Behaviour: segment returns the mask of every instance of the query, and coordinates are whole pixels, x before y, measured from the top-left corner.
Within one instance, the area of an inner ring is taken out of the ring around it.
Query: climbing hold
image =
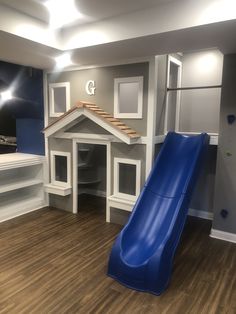
[[[222,217],[222,218],[226,218],[228,215],[228,210],[224,209],[222,209],[220,213]]]
[[[228,157],[232,156],[232,153],[228,151],[227,150],[226,154]]]
[[[230,114],[226,116],[228,117],[227,118],[228,124],[233,124],[234,123],[236,119],[235,115],[231,114]]]

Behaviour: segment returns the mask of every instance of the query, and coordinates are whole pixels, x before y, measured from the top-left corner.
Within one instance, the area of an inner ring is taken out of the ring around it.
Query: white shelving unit
[[[0,155],[0,221],[4,221],[37,209],[46,206],[45,194],[43,188],[43,179],[44,157],[42,156],[18,153],[14,153],[12,154],[6,154]]]

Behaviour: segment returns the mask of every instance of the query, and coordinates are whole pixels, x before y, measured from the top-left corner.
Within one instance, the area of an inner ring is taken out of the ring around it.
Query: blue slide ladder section
[[[187,216],[189,203],[205,153],[207,149],[209,141],[209,136],[205,133],[195,136],[187,136],[178,134],[173,132],[169,132],[155,162],[154,166],[149,176],[135,205],[128,222],[118,236],[113,246],[110,256],[107,274],[126,286],[140,291],[144,291],[159,295],[167,288],[171,275],[173,257],[181,235],[185,222]]]

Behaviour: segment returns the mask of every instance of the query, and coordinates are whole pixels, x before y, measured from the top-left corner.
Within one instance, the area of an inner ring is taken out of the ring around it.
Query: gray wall
[[[196,210],[206,211],[212,213],[213,211],[214,194],[215,184],[216,161],[217,150],[217,146],[209,146],[207,154],[205,159],[203,163],[203,166],[199,174],[198,180],[193,193],[190,204],[189,208]],[[157,157],[162,145],[157,143],[155,146],[155,158]]]
[[[216,187],[215,185],[214,213],[213,228],[227,232],[236,233],[236,123],[229,125],[226,120],[228,114],[232,114],[236,115],[236,54],[225,56],[224,60],[222,96],[221,100],[220,123],[220,132],[218,149],[217,160]],[[228,217],[226,218],[221,217],[220,212],[223,209],[228,210]],[[231,152],[232,156],[227,156],[227,152]]]
[[[143,136],[147,135],[146,134],[147,109],[148,95],[148,83],[149,63],[140,63],[136,64],[113,66],[82,70],[48,74],[48,83],[65,82],[70,82],[71,96],[71,106],[75,105],[79,100],[95,103],[109,113],[114,114],[114,78],[125,77],[140,76],[144,76],[143,103],[143,119],[122,119],[125,123]],[[89,80],[94,80],[96,84],[95,96],[88,96],[85,89],[86,82]],[[52,117],[49,121],[53,121]]]
[[[211,214],[213,211],[214,194],[215,184],[216,163],[216,159],[217,147],[215,146],[209,146],[209,148],[200,173],[199,172],[199,176],[189,207],[192,209],[210,212]]]
[[[95,123],[87,118],[85,118],[85,119],[70,128],[70,126],[65,132],[78,133],[82,133],[99,134],[105,135],[110,134],[110,133],[106,131],[106,130]]]
[[[219,122],[220,102],[221,90],[219,89],[209,89],[191,90],[181,91],[181,98],[180,121],[179,130],[183,132],[201,132],[203,131],[213,133],[217,133],[219,128]],[[222,78],[223,55],[217,50],[208,50],[199,52],[184,54],[182,60],[182,87],[193,87],[215,85],[220,85]]]

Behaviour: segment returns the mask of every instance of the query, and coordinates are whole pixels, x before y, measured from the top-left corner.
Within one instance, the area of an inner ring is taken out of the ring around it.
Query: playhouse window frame
[[[142,119],[143,115],[143,76],[134,76],[136,77],[131,77],[115,78],[114,81],[114,116],[115,118],[134,119]],[[137,112],[130,112],[124,113],[120,112],[120,106],[119,102],[120,92],[120,85],[122,84],[126,84],[129,83],[138,83],[138,97]]]
[[[56,88],[65,88],[65,90],[66,96],[65,94],[66,101],[65,106],[67,112],[70,108],[70,82],[62,82],[58,83],[50,83],[49,86],[49,116],[52,117],[58,117],[65,113],[65,111],[63,112],[56,112],[55,109],[54,92]]]
[[[67,152],[56,151],[52,150],[51,153],[50,157],[51,165],[51,181],[52,185],[54,185],[62,187],[71,187],[71,153]],[[67,161],[67,178],[66,182],[56,180],[56,156],[61,156],[66,157]]]
[[[141,160],[130,159],[124,158],[119,158],[115,157],[114,160],[114,196],[118,197],[118,198],[136,201],[137,198],[140,193],[141,183]],[[122,164],[135,165],[136,167],[136,171],[135,190],[135,195],[130,194],[126,193],[123,193],[119,191],[119,184],[120,178],[119,165]]]
[[[178,69],[177,76],[177,88],[181,88],[182,72],[182,61],[181,61],[174,57],[170,55],[168,55],[167,64],[167,88],[170,88],[170,69],[171,63],[175,65]],[[177,89],[176,94],[176,105],[175,124],[175,132],[179,132],[180,116],[181,96],[181,91]],[[169,93],[171,92],[167,92],[165,104],[165,109],[164,128],[164,134],[167,134],[169,130],[168,129],[168,122],[169,102]]]

